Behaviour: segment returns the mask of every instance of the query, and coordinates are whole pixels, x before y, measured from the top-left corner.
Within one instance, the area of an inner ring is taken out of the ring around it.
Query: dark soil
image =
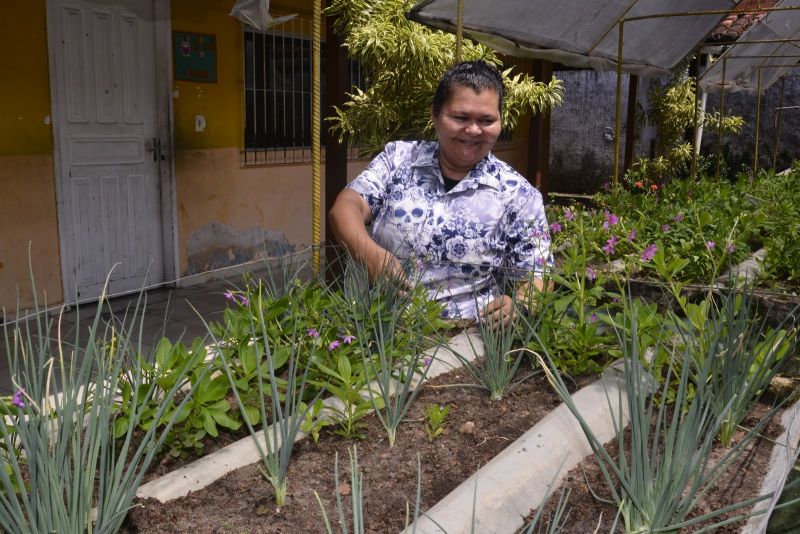
[[[323,433],[317,444],[308,438],[296,444],[288,473],[288,492],[286,505],[279,510],[275,506],[271,487],[259,473],[260,462],[234,471],[208,487],[166,504],[153,500],[138,503],[126,521],[125,532],[146,534],[187,532],[196,533],[315,533],[324,531],[322,516],[314,492],[318,493],[332,522],[336,523],[334,464],[336,453],[340,464],[340,489],[350,494],[349,451],[356,444],[364,481],[363,498],[366,531],[371,532],[398,532],[404,527],[407,504],[415,501],[417,482],[417,454],[421,463],[421,509],[425,510],[440,500],[558,405],[560,401],[541,374],[528,379],[500,401],[490,402],[485,391],[473,388],[447,385],[470,383],[472,379],[465,370],[457,370],[432,380],[424,386],[398,432],[397,443],[390,449],[384,430],[374,416],[367,417],[366,441],[347,440],[332,433]],[[430,403],[451,406],[444,434],[430,443],[425,429],[423,408]],[[575,382],[576,389],[594,380],[597,376],[585,376]],[[350,511],[350,498],[345,496],[345,509]],[[520,373],[531,372],[526,363]]]
[[[569,490],[568,514],[562,534],[611,533],[617,507],[599,501],[592,495],[591,490],[601,498],[610,500],[612,496],[593,454],[569,472],[561,486],[555,490],[545,508],[544,517],[552,517],[562,490]],[[729,467],[716,485],[700,503],[690,517],[698,517],[724,507],[756,496],[768,467],[773,444],[770,440],[780,435],[783,429],[779,422],[781,411],[759,432],[768,439],[758,437],[745,446],[743,454]],[[745,513],[744,509],[739,511],[722,515],[712,520],[682,529],[681,534],[696,532],[702,528]],[[761,417],[770,409],[762,404],[757,404],[742,424],[746,428],[755,426]],[[745,519],[713,530],[717,533],[738,533],[745,523]],[[618,447],[615,439],[605,444],[605,448],[615,460],[618,456]],[[728,451],[717,444],[712,455],[711,465]],[[614,532],[625,532],[621,518]],[[528,520],[532,519],[534,512],[530,513]],[[798,519],[798,532],[800,532],[800,519]]]

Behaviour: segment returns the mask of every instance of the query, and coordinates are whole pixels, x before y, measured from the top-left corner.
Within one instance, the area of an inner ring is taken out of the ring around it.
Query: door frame
[[[164,159],[159,161],[158,168],[162,222],[161,227],[163,267],[163,280],[158,286],[174,285],[178,276],[178,232],[174,145],[174,113],[172,97],[173,78],[171,24],[171,0],[151,0],[153,4],[155,43],[156,117],[158,134]],[[59,234],[59,259],[64,303],[70,305],[67,301],[74,288],[67,287],[69,264],[65,261],[66,251],[70,241],[62,230],[69,215],[64,204],[63,177],[60,136],[61,118],[66,112],[61,108],[56,86],[56,74],[57,48],[53,29],[57,25],[58,0],[46,0],[48,60],[50,87],[51,121],[53,134],[53,160],[56,191],[56,203]]]

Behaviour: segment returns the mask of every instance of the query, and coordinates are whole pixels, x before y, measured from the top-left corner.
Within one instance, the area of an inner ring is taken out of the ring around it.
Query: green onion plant
[[[70,533],[116,533],[122,524],[148,467],[171,429],[178,413],[167,414],[167,408],[179,394],[180,379],[168,390],[158,392],[163,402],[154,417],[165,422],[164,426],[151,425],[144,433],[138,431],[143,409],[157,392],[155,384],[139,389],[146,381],[142,369],[124,369],[126,363],[137,360],[135,332],[141,333],[145,302],[141,294],[132,313],[119,321],[112,315],[110,320],[103,320],[106,303],[104,290],[97,305],[94,320],[84,339],[76,328],[71,344],[62,338],[63,309],[56,322],[35,302],[35,313],[12,326],[4,324],[5,344],[12,380],[17,389],[12,415],[0,418],[0,435],[4,440],[14,432],[19,445],[5,448],[6,469],[0,469],[0,531],[36,534],[47,532]],[[126,403],[127,422],[123,432],[114,433],[119,403]],[[178,412],[189,402],[193,393],[192,389],[181,391]],[[142,393],[140,399],[135,395],[122,398],[121,391],[125,384]],[[178,371],[183,377],[191,370],[188,365]],[[55,341],[50,337],[55,327]]]
[[[619,338],[623,350],[625,398],[609,399],[609,410],[616,402],[619,416],[614,419],[619,455],[616,459],[609,454],[578,410],[556,368],[546,353],[539,358],[551,384],[576,418],[589,441],[627,532],[636,533],[673,531],[706,522],[725,513],[742,509],[770,496],[760,496],[703,514],[690,515],[697,510],[699,502],[757,433],[764,420],[718,460],[711,459],[713,442],[730,410],[730,405],[719,414],[714,409],[714,394],[708,380],[712,370],[710,362],[696,370],[698,380],[694,385],[694,395],[689,395],[692,378],[691,366],[680,366],[674,409],[669,412],[667,398],[671,381],[669,374],[654,395],[652,379],[646,372],[643,356],[647,347],[640,347],[637,329],[636,306],[627,306],[631,313],[629,338]],[[630,419],[629,428],[625,430],[622,417],[623,405],[627,407]],[[705,528],[701,531],[733,521],[729,519]],[[629,458],[625,453],[626,448],[631,452]]]

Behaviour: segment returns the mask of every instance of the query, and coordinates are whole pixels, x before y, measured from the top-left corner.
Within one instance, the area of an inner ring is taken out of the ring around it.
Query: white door
[[[98,298],[110,271],[109,294],[128,292],[163,281],[164,272],[159,161],[163,156],[159,149],[157,117],[154,8],[152,0],[48,0],[48,10],[54,128],[56,144],[56,165],[62,269],[66,301]]]

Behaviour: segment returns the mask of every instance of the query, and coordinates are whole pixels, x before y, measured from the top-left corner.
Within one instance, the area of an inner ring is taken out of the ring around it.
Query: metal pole
[[[781,85],[779,101],[779,106],[776,111],[775,124],[774,139],[773,148],[772,169],[776,171],[779,139],[779,135],[781,124],[781,116],[784,100],[785,78],[781,77]]]
[[[617,66],[617,79],[616,96],[615,115],[614,166],[613,185],[615,189],[619,182],[619,167],[620,145],[621,104],[622,78],[623,46],[624,44],[624,20],[620,20],[619,25],[619,36]]]
[[[691,180],[695,180],[697,171],[697,162],[700,145],[700,126],[698,123],[699,113],[700,87],[699,80],[701,56],[699,49],[696,56],[697,63],[697,75],[695,78],[695,92],[693,120],[693,128],[694,132],[693,139],[693,146],[690,176]]]
[[[726,70],[727,58],[723,58],[722,74],[720,96],[720,106],[718,130],[718,138],[716,158],[716,179],[719,180],[721,172],[721,151],[723,130],[722,126],[724,117],[724,98],[725,92]]]
[[[456,51],[455,58],[457,63],[461,62],[462,56],[463,27],[464,19],[464,0],[458,0],[457,7],[457,20],[456,43]]]
[[[755,129],[754,138],[755,136],[753,171],[754,176],[758,171],[759,142],[760,132],[761,99],[762,75],[762,69],[758,67],[757,76],[757,97],[756,106]]]
[[[315,0],[313,7],[312,42],[312,78],[313,82],[312,107],[312,213],[313,220],[312,225],[312,256],[314,272],[319,273],[320,267],[321,219],[321,198],[320,175],[321,158],[320,133],[321,108],[320,93],[320,60],[321,38],[321,0]]]

